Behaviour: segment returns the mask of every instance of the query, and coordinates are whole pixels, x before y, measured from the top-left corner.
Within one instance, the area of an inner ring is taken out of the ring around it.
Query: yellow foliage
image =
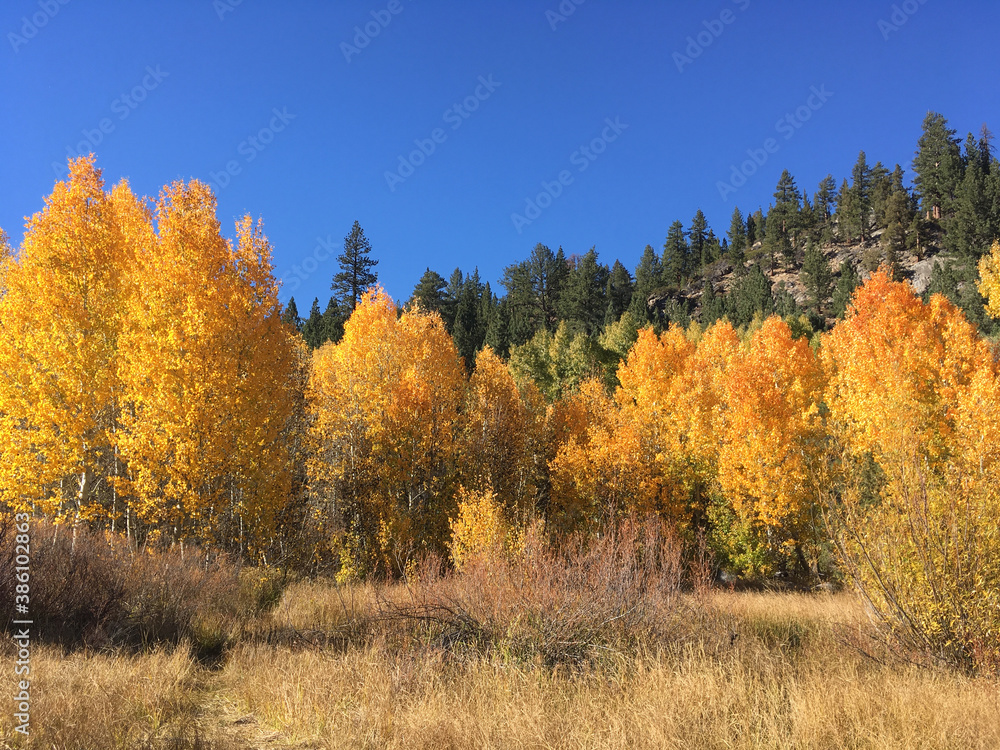
[[[449,520],[451,539],[449,546],[450,555],[456,568],[461,569],[464,563],[478,557],[485,561],[500,562],[516,551],[517,541],[515,527],[508,520],[501,504],[491,491],[480,492],[467,490],[463,487],[458,490],[458,517]]]
[[[421,548],[443,551],[458,456],[458,416],[465,389],[464,369],[454,344],[437,314],[410,310],[397,317],[396,307],[382,289],[373,289],[365,294],[345,326],[344,338],[337,344],[328,344],[315,352],[307,392],[312,418],[310,437],[312,449],[308,470],[311,481],[328,495],[343,521],[358,574],[399,571],[405,558]]]
[[[810,474],[823,449],[819,404],[823,387],[822,372],[814,354],[804,339],[794,339],[787,324],[779,318],[770,316],[752,336],[746,349],[740,352],[725,373],[724,384],[726,407],[719,459],[719,484],[735,510],[743,518],[775,533],[781,543],[794,546],[816,493]]]
[[[487,346],[477,356],[475,370],[470,380],[461,422],[461,461],[460,472],[464,485],[471,490],[491,492],[512,518],[521,518],[530,510],[535,491],[533,440],[539,429],[536,417],[525,404],[507,365]]]
[[[979,266],[980,278],[978,285],[979,291],[987,301],[986,312],[992,317],[1000,319],[1000,241],[994,241],[989,255],[985,255],[981,258]]]

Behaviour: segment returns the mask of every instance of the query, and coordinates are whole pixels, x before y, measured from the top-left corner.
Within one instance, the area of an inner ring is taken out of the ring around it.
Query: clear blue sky
[[[425,0],[364,1],[167,0],[123,3],[106,0],[3,0],[0,17],[0,224],[19,244],[25,217],[40,209],[69,151],[92,146],[109,185],[126,176],[137,193],[154,196],[164,183],[195,178],[229,183],[219,192],[219,216],[228,235],[238,215],[261,216],[275,249],[275,269],[305,314],[314,295],[325,305],[336,264],[318,242],[331,238],[336,251],[356,218],[371,241],[381,281],[393,297],[406,299],[427,265],[447,277],[457,265],[496,284],[504,266],[524,258],[538,241],[577,254],[596,246],[602,260],[634,266],[647,242],[659,249],[674,218],[687,224],[700,206],[718,235],[725,233],[734,204],[747,211],[768,203],[781,170],[787,167],[809,193],[828,171],[841,181],[863,148],[870,160],[909,168],[925,112],[941,111],[962,136],[986,123],[1000,131],[999,3],[995,0],[903,2],[773,2],[738,0],[681,3],[586,0],[560,21],[560,0],[481,3]],[[719,183],[771,137],[778,148],[738,190],[721,197]],[[566,171],[561,193],[519,232],[511,216]],[[385,175],[429,138],[435,150],[392,190]],[[358,26],[380,33],[352,51]],[[474,111],[452,109],[478,93]],[[597,138],[599,154],[578,152]],[[790,113],[799,127],[777,124]],[[830,94],[810,99],[812,86]],[[606,118],[628,126],[609,130]]]

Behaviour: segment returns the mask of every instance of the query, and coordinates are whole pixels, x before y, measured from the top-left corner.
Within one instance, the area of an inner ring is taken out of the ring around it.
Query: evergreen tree
[[[851,243],[858,237],[857,225],[860,221],[858,217],[859,211],[855,192],[851,190],[848,181],[844,178],[838,195],[835,215],[838,237],[842,242]]]
[[[421,277],[412,294],[411,301],[416,303],[424,310],[440,313],[448,326],[448,317],[446,316],[447,298],[445,291],[447,286],[445,279],[438,273],[427,268],[425,272]]]
[[[944,240],[947,249],[969,258],[978,259],[989,247],[993,238],[991,216],[992,202],[988,187],[989,169],[989,159],[982,156],[979,143],[970,132],[966,140],[964,160],[966,165],[964,177],[958,187],[954,203],[955,213],[953,220],[949,224]]]
[[[722,319],[726,314],[726,301],[725,297],[716,295],[712,283],[709,279],[705,279],[703,286],[703,290],[700,302],[701,310],[700,321],[703,327],[707,327]]]
[[[777,285],[774,292],[774,305],[775,311],[781,318],[789,318],[798,315],[798,307],[795,300],[784,281],[780,281]]]
[[[744,326],[749,324],[758,312],[765,316],[774,312],[774,301],[770,282],[758,262],[751,264],[746,274],[737,280],[732,289],[731,296],[733,319],[734,324],[738,326]]]
[[[335,298],[332,297],[329,301],[326,309],[323,314],[321,327],[322,333],[322,344],[331,341],[337,344],[343,336],[345,323],[349,318],[352,311],[344,304]]]
[[[814,195],[813,204],[813,209],[817,224],[821,231],[817,240],[823,243],[832,237],[830,224],[834,213],[837,194],[836,183],[832,175],[829,174],[820,181],[817,191]]]
[[[318,298],[314,298],[310,311],[309,317],[305,321],[302,326],[302,334],[306,344],[313,349],[317,348],[322,345],[325,339],[325,332],[323,326],[323,316],[318,303]]]
[[[693,218],[688,234],[689,240],[689,256],[690,262],[685,265],[684,274],[689,275],[711,262],[707,244],[708,227],[707,220],[700,207]]]
[[[496,306],[494,313],[491,317],[486,331],[485,342],[498,356],[505,358],[509,357],[510,341],[509,329],[510,325],[510,307],[506,297],[502,297]]]
[[[337,259],[341,270],[334,277],[331,287],[341,305],[353,311],[362,294],[370,287],[377,283],[377,273],[372,270],[379,262],[370,257],[371,247],[359,223],[355,221],[350,233],[345,237],[344,251]]]
[[[871,223],[874,228],[885,228],[887,224],[887,213],[888,203],[894,188],[894,180],[893,173],[888,172],[881,162],[877,162],[870,170],[871,214]],[[897,164],[895,169],[900,169]]]
[[[849,258],[843,261],[840,268],[839,277],[832,296],[831,312],[838,318],[843,318],[849,305],[855,289],[860,285],[861,281],[854,265]]]
[[[962,178],[962,162],[958,140],[953,129],[948,128],[946,119],[938,113],[928,112],[922,126],[923,132],[918,141],[918,147],[913,163],[915,174],[914,183],[915,191],[926,219],[947,220],[953,214],[955,196]]]
[[[447,329],[450,333],[454,334],[454,326],[456,318],[457,310],[461,295],[464,288],[466,277],[460,268],[456,268],[452,273],[445,288],[443,308],[441,313]]]
[[[867,241],[869,234],[870,215],[872,203],[872,172],[867,163],[865,151],[860,151],[857,162],[852,170],[852,184],[849,190],[851,198],[849,211],[846,217],[851,227],[853,235],[859,237],[862,243]]]
[[[478,273],[465,280],[459,292],[455,313],[452,335],[459,354],[463,358],[468,372],[474,370],[475,356],[482,343],[479,320],[480,298],[481,291],[478,279]]]
[[[281,318],[282,322],[288,325],[292,325],[297,331],[301,331],[302,320],[300,319],[294,297],[291,297],[288,304],[282,313]]]
[[[825,255],[817,246],[811,242],[807,244],[802,270],[802,279],[808,295],[812,312],[822,317],[830,299],[833,283],[833,275],[828,261]]]
[[[605,317],[605,326],[619,321],[623,313],[628,309],[632,298],[633,290],[632,277],[626,268],[620,261],[616,260],[610,272],[605,295],[607,302]]]
[[[596,249],[592,248],[585,254],[579,258],[570,272],[560,299],[560,311],[563,319],[582,328],[589,335],[595,335],[603,325],[607,306],[605,295],[608,284],[610,272],[605,265],[599,263]]]
[[[537,244],[526,261],[506,267],[502,283],[506,289],[511,319],[510,334],[510,346],[519,345],[531,339],[537,331],[543,328],[554,332],[559,320],[559,298],[569,270],[562,247],[556,254],[543,244]]]
[[[674,221],[670,227],[664,244],[662,264],[662,273],[664,284],[676,285],[680,283],[682,277],[688,269],[688,261],[689,247],[686,241],[682,222]]]
[[[738,207],[733,210],[730,228],[727,234],[729,241],[729,257],[738,276],[744,272],[745,255],[747,248],[747,236],[746,225]]]
[[[652,246],[646,245],[636,270],[632,297],[629,308],[635,318],[643,325],[652,320],[648,305],[649,296],[663,285],[663,271],[661,262]]]

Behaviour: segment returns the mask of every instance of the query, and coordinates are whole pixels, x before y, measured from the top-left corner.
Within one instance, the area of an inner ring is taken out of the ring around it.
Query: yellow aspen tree
[[[398,316],[395,306],[381,288],[367,291],[346,324],[343,340],[315,351],[308,392],[312,421],[309,434],[313,451],[308,470],[314,485],[330,498],[331,508],[343,521],[342,577],[401,572],[409,556],[422,548],[444,553],[449,535],[448,520],[453,513],[457,449],[458,413],[465,393],[464,366],[439,316],[417,310]]]
[[[644,463],[639,434],[632,425],[623,419],[620,410],[598,379],[583,381],[578,392],[563,400],[569,403],[555,405],[554,412],[558,413],[566,434],[549,465],[551,480],[550,522],[554,531],[566,533],[581,529],[598,528],[615,522],[630,512],[646,513],[658,511],[658,486],[652,477],[649,464]]]
[[[822,349],[830,377],[825,400],[829,406],[829,428],[843,469],[838,496],[829,505],[844,569],[853,580],[879,623],[906,647],[972,670],[1000,671],[1000,648],[995,637],[1000,624],[1000,437],[1000,374],[989,345],[956,307],[938,294],[925,305],[907,284],[894,282],[878,271],[856,292],[850,314],[827,338]],[[875,488],[863,488],[852,474],[859,456],[870,456],[881,472]]]
[[[640,449],[636,464],[650,467],[657,478],[658,490],[657,506],[676,523],[683,527],[691,526],[692,520],[691,480],[686,452],[686,436],[679,431],[679,409],[684,392],[683,375],[697,348],[680,327],[672,326],[658,337],[650,327],[641,331],[626,360],[618,369],[618,378],[621,385],[616,394],[625,421],[638,437]]]
[[[523,399],[508,366],[487,346],[477,356],[475,370],[470,379],[461,422],[461,450],[460,475],[463,486],[471,492],[490,493],[504,510],[510,523],[520,523],[531,512],[535,491],[534,457],[532,453],[532,433],[535,429],[535,419]]]
[[[989,254],[982,257],[979,264],[980,278],[978,282],[979,291],[987,301],[985,308],[987,313],[992,317],[1000,319],[1000,241],[994,241]]]
[[[124,278],[133,265],[133,248],[119,224],[119,214],[141,214],[141,208],[124,183],[109,196],[104,190],[101,174],[91,157],[71,160],[68,181],[57,183],[43,210],[32,217],[16,259],[4,258],[4,291],[0,304],[0,493],[5,502],[22,510],[30,506],[57,518],[98,519],[114,514],[115,434],[122,402],[117,372],[118,344],[124,307]]]
[[[215,541],[244,552],[257,553],[272,530],[275,513],[287,499],[290,467],[287,449],[280,437],[291,414],[293,400],[294,344],[291,331],[281,324],[276,282],[271,271],[269,243],[247,217],[238,223],[235,245],[222,238],[211,188],[197,181],[165,187],[156,205],[157,238],[137,256],[135,293],[131,298],[121,345],[120,371],[128,404],[118,445],[130,469],[126,487],[143,522],[177,537]]]
[[[719,484],[724,495],[738,515],[753,528],[762,531],[771,552],[788,556],[797,555],[810,521],[810,513],[816,493],[813,481],[814,467],[823,452],[823,427],[819,410],[823,389],[822,368],[804,338],[794,339],[787,323],[776,317],[769,317],[751,337],[746,348],[727,369],[724,380],[726,407],[719,458]]]

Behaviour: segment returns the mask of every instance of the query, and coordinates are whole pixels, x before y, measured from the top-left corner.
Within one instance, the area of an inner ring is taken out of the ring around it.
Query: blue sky
[[[678,3],[596,0],[473,2],[419,0],[349,1],[181,0],[120,3],[100,0],[5,0],[0,11],[0,224],[19,244],[25,217],[40,209],[71,152],[94,150],[109,185],[125,176],[137,193],[155,196],[164,183],[195,178],[216,183],[224,231],[243,213],[262,218],[275,250],[275,270],[304,315],[313,297],[327,301],[337,252],[355,219],[363,225],[378,260],[380,280],[393,297],[406,299],[427,265],[447,277],[457,265],[496,284],[505,266],[525,258],[538,241],[577,254],[595,246],[604,262],[619,258],[632,269],[646,243],[660,249],[672,220],[688,223],[700,207],[719,236],[727,230],[732,209],[766,207],[784,167],[811,193],[828,171],[840,182],[864,148],[870,160],[909,168],[925,112],[941,111],[962,137],[985,123],[1000,130],[1000,57],[996,45],[1000,6],[995,0],[805,3],[734,0]],[[755,154],[753,173],[735,190],[731,175]]]

